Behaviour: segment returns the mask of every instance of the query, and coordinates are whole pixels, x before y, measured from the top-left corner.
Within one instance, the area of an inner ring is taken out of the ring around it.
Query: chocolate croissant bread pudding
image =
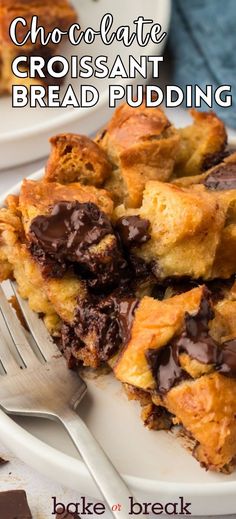
[[[5,207],[0,210],[0,279],[15,278],[22,297],[28,300],[30,307],[40,314],[71,368],[86,366],[98,370],[106,364],[122,384],[129,398],[140,402],[142,420],[149,429],[170,429],[178,425],[191,440],[193,454],[203,467],[214,471],[231,472],[236,460],[236,153],[230,152],[224,126],[214,113],[191,112],[193,123],[184,129],[175,129],[160,108],[132,108],[124,104],[117,108],[105,129],[93,141],[84,135],[60,134],[51,139],[52,150],[42,179],[38,181],[27,179],[23,181],[19,196],[8,196]]]

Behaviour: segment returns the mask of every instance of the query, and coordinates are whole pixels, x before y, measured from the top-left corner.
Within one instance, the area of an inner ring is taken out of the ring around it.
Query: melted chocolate
[[[179,363],[178,355],[175,347],[168,345],[159,349],[149,349],[146,354],[146,357],[151,369],[154,379],[156,380],[158,392],[162,394],[169,391],[172,387],[176,385],[182,380],[188,376],[181,367]]]
[[[87,280],[88,287],[96,292],[102,289],[111,289],[116,287],[121,284],[127,284],[130,277],[128,266],[126,260],[124,259],[117,243],[115,243],[110,249],[105,251],[106,261],[103,261],[102,255],[95,256],[91,255],[90,259],[87,263],[87,265],[84,263],[79,265],[79,268],[75,267],[75,272],[76,272]]]
[[[26,494],[24,490],[10,490],[8,491],[0,492],[0,517],[3,519],[33,519],[28,505],[27,500]]]
[[[196,315],[192,315],[186,312],[185,319],[186,335],[194,341],[198,341],[203,337],[208,336],[209,327],[208,325],[209,321],[213,319],[214,315],[212,308],[209,302],[209,292],[205,288],[205,293],[201,301],[199,309]]]
[[[167,293],[167,297],[171,297],[189,291],[198,286],[205,284],[207,288],[210,292],[212,301],[215,303],[224,298],[226,291],[230,290],[230,289],[235,281],[235,276],[233,276],[229,279],[217,279],[206,281],[202,279],[194,280],[190,278],[186,277],[176,278],[168,278],[156,284],[153,289],[151,296],[159,300],[165,299]]]
[[[58,345],[61,351],[66,359],[67,363],[69,369],[75,369],[78,363],[75,354],[83,345],[77,336],[76,336],[74,328],[65,323],[63,323],[61,330],[61,340]]]
[[[88,248],[99,243],[105,236],[113,232],[111,224],[106,215],[93,203],[81,203],[76,201],[74,202],[61,202],[55,205],[52,210],[50,215],[42,216],[37,216],[32,222],[30,228],[30,234],[32,241],[41,247],[44,252],[56,258],[67,260],[74,262],[86,261]]]
[[[206,171],[211,168],[217,165],[223,161],[224,159],[225,158],[231,154],[232,152],[227,149],[224,148],[224,149],[215,153],[206,155],[203,163],[201,169],[202,171]]]
[[[124,219],[129,225],[124,225],[125,232],[120,235],[127,235],[124,244],[117,230],[116,234],[107,216],[94,203],[81,203],[76,202],[60,202],[53,207],[49,215],[37,216],[31,223],[29,234],[30,241],[29,248],[32,255],[39,264],[44,277],[61,278],[65,273],[70,268],[87,282],[89,288],[95,291],[113,290],[118,287],[134,285],[137,278],[150,276],[150,269],[141,259],[137,259],[126,250],[132,244],[144,243],[149,237],[147,230],[149,224],[147,220],[143,220],[137,216]],[[94,249],[108,234],[111,238],[103,250],[99,251],[99,246]]]
[[[194,359],[204,364],[214,364],[215,370],[226,376],[236,378],[236,339],[225,343],[222,345],[218,344],[209,334],[209,330],[208,323],[214,316],[209,300],[209,295],[206,291],[202,299],[199,310],[197,314],[193,315],[186,313],[185,320],[185,328],[181,335],[173,340],[173,342],[159,349],[153,350],[148,350],[146,356],[154,377],[157,383],[157,389],[159,393],[163,394],[168,391],[184,379],[190,377],[181,366],[180,361],[180,355],[184,353],[188,354],[190,358]]]
[[[228,341],[223,344],[223,348],[219,351],[219,357],[218,361],[219,365],[218,364],[217,370],[225,376],[232,378],[236,378],[236,339],[230,341]]]
[[[45,253],[43,249],[39,247],[39,245],[35,243],[30,243],[29,248],[30,252],[34,258],[36,262],[40,265],[42,273],[46,278],[62,278],[65,273],[67,269],[67,263],[61,259],[62,260],[57,259],[57,260]]]
[[[151,237],[148,231],[150,223],[147,219],[143,219],[137,215],[131,216],[125,216],[118,219],[116,223],[116,229],[120,237],[122,243],[125,248],[138,247],[147,242]]]
[[[228,163],[227,165],[220,166],[210,173],[205,179],[203,183],[208,189],[213,190],[219,191],[224,190],[236,189],[236,164],[232,164]]]
[[[134,316],[135,310],[138,304],[138,300],[136,298],[120,296],[114,294],[97,301],[84,301],[78,306],[77,317],[77,323],[75,329],[76,336],[82,341],[86,335],[91,334],[94,338],[95,345],[99,352],[99,356],[102,361],[108,360],[121,346],[127,343],[130,337],[130,333]]]
[[[50,215],[37,217],[32,221],[29,234],[31,239],[30,250],[35,259],[40,265],[44,275],[50,277],[62,277],[67,269],[71,266],[79,276],[83,276],[87,281],[88,285],[95,290],[105,286],[117,286],[127,269],[127,263],[123,256],[119,245],[114,235],[112,226],[107,216],[93,203],[65,202],[60,202],[53,207]],[[113,234],[113,238],[104,251],[94,250],[93,246],[98,245],[105,236]]]

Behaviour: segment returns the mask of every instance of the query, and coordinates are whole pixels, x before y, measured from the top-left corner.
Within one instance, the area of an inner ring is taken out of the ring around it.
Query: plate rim
[[[4,412],[0,406],[0,435],[1,441],[7,445],[16,455],[28,464],[45,474],[49,470],[51,477],[61,482],[61,478],[57,475],[67,470],[67,467],[72,467],[73,474],[84,478],[87,494],[91,491],[94,498],[102,498],[83,461],[64,453],[56,448],[49,445],[36,437],[14,421],[11,417]],[[236,481],[225,481],[206,483],[189,483],[170,481],[170,482],[138,477],[140,476],[122,475],[127,483],[133,491],[151,493],[156,496],[163,495],[167,498],[175,499],[178,496],[192,496],[193,499],[201,498],[201,509],[198,515],[203,516],[206,514],[205,506],[209,507],[209,500],[220,498],[235,499],[236,489]],[[8,190],[0,195],[0,208],[4,207],[7,196],[11,194],[18,195],[23,179]],[[32,452],[30,445],[30,441],[36,446],[34,452],[36,463],[27,455],[22,455],[22,451],[18,447],[12,446],[12,441],[19,445],[24,445],[26,451]],[[209,509],[209,514],[213,513],[217,515],[235,513],[235,504],[229,504],[229,509],[226,511],[219,511],[219,500],[213,512]],[[39,180],[43,175],[45,168],[41,168],[25,178],[32,180]],[[40,461],[40,456],[37,452],[43,453],[41,457],[47,461],[47,469],[44,469],[36,460]],[[24,444],[24,437],[27,439]],[[55,467],[58,469],[55,474]],[[7,436],[7,443],[5,440]]]

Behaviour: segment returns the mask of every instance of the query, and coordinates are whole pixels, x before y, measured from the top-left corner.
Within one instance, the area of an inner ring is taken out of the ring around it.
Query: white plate
[[[94,132],[109,119],[108,85],[112,80],[91,78],[89,79],[65,80],[65,88],[70,82],[73,86],[76,93],[81,83],[94,85],[100,91],[100,102],[92,108],[75,108],[71,109],[55,108],[11,108],[11,96],[0,98],[0,169],[22,164],[46,156],[49,150],[48,140],[51,135],[60,132],[77,132],[87,134]],[[169,25],[171,5],[171,0],[113,0],[71,0],[78,11],[81,26],[85,28],[90,26],[96,29],[102,16],[109,11],[114,15],[114,30],[117,26],[130,24],[133,28],[133,21],[137,16],[142,15],[146,18],[154,20],[162,25],[163,30],[167,30]],[[116,56],[120,52],[123,62],[127,65],[129,55],[133,55],[137,59],[142,55],[161,55],[166,38],[158,46],[152,42],[145,47],[140,47],[135,43],[130,47],[126,47],[122,44],[116,43],[107,46],[99,40],[91,45],[82,43],[78,46],[68,48],[66,54],[69,58],[71,54],[80,56],[87,55],[94,57],[101,55],[107,55],[109,65],[113,63]],[[113,80],[121,85],[136,83],[135,80],[119,79]],[[143,78],[138,78],[138,84],[144,82]]]
[[[145,429],[139,417],[140,409],[138,404],[127,400],[120,383],[111,375],[104,375],[96,379],[87,380],[88,386],[88,394],[82,402],[80,408],[80,413],[118,469],[125,477],[136,497],[145,501],[173,502],[181,496],[192,503],[192,514],[205,516],[236,513],[236,472],[230,475],[217,474],[205,471],[177,439],[171,433],[151,431]],[[56,423],[41,419],[9,418],[0,410],[0,440],[18,456],[31,466],[47,476],[78,491],[79,493],[95,497],[100,497],[96,487],[63,429]],[[35,179],[42,177],[43,169],[29,177]],[[9,191],[14,194],[19,193],[20,183]],[[0,198],[0,206],[4,203],[5,195]]]

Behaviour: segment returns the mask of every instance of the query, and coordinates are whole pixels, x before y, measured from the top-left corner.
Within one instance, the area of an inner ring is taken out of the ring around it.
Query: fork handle
[[[129,499],[132,495],[125,483],[105,453],[100,445],[90,432],[86,425],[76,412],[68,408],[57,416],[69,434],[75,446],[79,452],[105,500],[114,518],[119,519],[127,519],[129,516],[128,510],[129,506]],[[113,506],[121,503],[121,510],[112,510]]]

